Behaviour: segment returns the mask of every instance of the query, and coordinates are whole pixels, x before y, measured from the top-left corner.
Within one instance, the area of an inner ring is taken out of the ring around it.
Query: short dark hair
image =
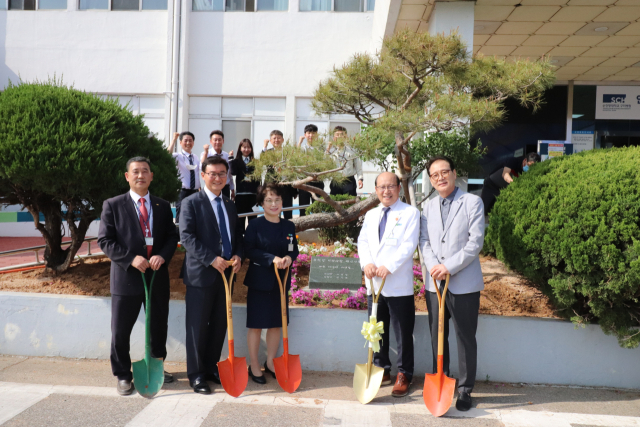
[[[282,131],[278,130],[272,130],[270,134],[270,137],[274,135],[278,135],[283,137],[284,136]]]
[[[539,154],[535,152],[531,152],[526,155],[527,164],[529,162],[536,162],[536,163],[541,161],[541,158]]]
[[[186,135],[190,135],[195,142],[195,138],[194,134],[189,131],[185,131],[181,133],[180,132],[179,139],[181,142],[183,138]]]
[[[397,185],[399,186],[401,185],[401,181],[399,177],[395,174],[394,174],[396,178]],[[380,175],[385,172],[381,172],[383,173],[377,175],[374,181],[374,186],[377,186],[377,179]]]
[[[304,129],[304,133],[311,132],[318,132],[318,128],[316,125],[312,124],[307,124]]]
[[[451,171],[455,170],[455,165],[453,161],[450,157],[441,155],[440,155],[430,158],[426,166],[426,169],[428,173],[429,176],[430,174],[430,167],[437,161],[445,161],[449,164]]]
[[[257,205],[262,206],[265,198],[270,191],[278,196],[283,197],[284,189],[283,187],[275,183],[266,183],[266,184],[258,188],[256,201]]]
[[[340,131],[342,131],[346,133],[347,131],[347,129],[345,127],[341,126],[336,126],[334,129],[333,133]]]
[[[141,156],[137,156],[129,159],[126,164],[126,170],[128,173],[130,165],[130,164],[136,162],[143,162],[147,163],[148,166],[151,171],[151,166],[150,161],[148,158]]]
[[[213,135],[220,135],[224,141],[224,135],[222,131],[220,130],[213,130],[210,134],[210,139],[211,139]]]
[[[228,173],[229,169],[229,166],[226,160],[219,156],[213,156],[206,158],[202,163],[202,172],[206,172],[207,165],[211,165],[224,164],[225,167]]]

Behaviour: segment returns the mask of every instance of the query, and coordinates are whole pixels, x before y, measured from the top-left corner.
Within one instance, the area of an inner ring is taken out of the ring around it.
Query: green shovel
[[[143,282],[145,289],[145,296],[146,300],[145,309],[145,354],[144,359],[133,363],[132,365],[134,384],[135,388],[140,395],[146,398],[151,398],[156,395],[161,388],[164,382],[164,368],[162,359],[152,358],[151,353],[150,333],[151,319],[151,293],[156,272],[154,270],[148,290],[144,273],[142,273]]]

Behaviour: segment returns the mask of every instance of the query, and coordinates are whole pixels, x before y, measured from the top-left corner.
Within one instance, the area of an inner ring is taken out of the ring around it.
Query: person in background
[[[317,140],[318,136],[318,129],[316,125],[312,124],[308,124],[304,129],[304,136],[301,135],[297,147],[305,151],[316,149],[318,144]],[[304,190],[298,190],[299,198],[299,206],[310,205],[313,201],[312,194]],[[324,181],[312,181],[306,184],[315,187],[324,190],[325,186]],[[301,217],[306,215],[305,209],[300,209],[300,215]]]
[[[262,329],[266,329],[267,358],[264,364],[265,373],[269,373],[275,378],[273,360],[279,348],[282,323],[281,305],[279,285],[274,270],[274,265],[281,269],[289,268],[298,255],[298,246],[294,224],[286,219],[281,219],[283,187],[270,183],[260,188],[257,198],[258,204],[264,208],[264,216],[249,223],[244,240],[245,256],[250,259],[249,267],[243,284],[248,287],[247,300],[247,340],[250,358],[249,375],[255,383],[266,384],[259,359],[259,351]],[[288,294],[291,284],[291,274],[284,285]],[[286,297],[287,310],[287,324],[289,319],[288,306],[288,297]],[[284,275],[282,271],[281,281]]]
[[[420,213],[417,209],[399,200],[401,185],[399,177],[391,172],[383,172],[376,178],[375,185],[376,193],[381,205],[367,212],[358,239],[358,253],[361,267],[365,273],[368,298],[369,316],[373,302],[372,294],[378,290],[384,279],[385,284],[379,297],[377,319],[385,323],[379,352],[374,353],[374,365],[384,369],[382,385],[391,385],[389,348],[391,326],[396,336],[398,374],[392,392],[393,397],[402,397],[408,394],[414,371],[414,357],[413,334],[415,323],[415,304],[413,286],[413,255],[417,247],[420,227]],[[374,289],[369,286],[372,280]]]
[[[505,163],[501,165],[486,176],[481,194],[481,198],[484,204],[485,215],[488,215],[492,209],[497,197],[502,189],[507,187],[513,180],[514,177],[519,177],[522,173],[527,172],[532,165],[540,161],[540,157],[536,152],[532,152],[523,157],[516,157],[508,159]]]
[[[229,153],[222,151],[224,143],[224,133],[220,130],[215,130],[210,133],[210,144],[205,144],[203,147],[203,152],[201,155],[201,162],[202,164],[207,157],[216,156],[223,158],[229,164],[229,158],[233,156],[233,150]],[[233,179],[230,173],[228,174],[226,184],[222,191],[222,194],[233,200],[235,199],[235,189]]]
[[[282,150],[284,139],[283,133],[279,130],[273,130],[270,134],[269,140],[266,140],[263,148],[263,152]],[[282,194],[283,208],[293,207],[293,198],[297,197],[299,191],[290,185],[282,185]],[[274,176],[274,170],[271,168],[267,173],[264,180],[263,185],[266,185],[266,183],[275,181]],[[293,211],[290,210],[283,213],[285,219],[292,219],[293,215]]]
[[[170,287],[168,266],[177,248],[178,234],[174,224],[170,204],[166,201],[150,194],[148,190],[153,178],[149,160],[144,157],[135,157],[127,160],[125,177],[130,187],[129,192],[104,201],[98,235],[98,244],[107,257],[111,260],[110,277],[111,307],[112,314],[111,323],[112,336],[110,358],[113,375],[117,377],[117,392],[121,395],[130,395],[133,390],[130,352],[130,336],[141,308],[145,303],[145,290],[142,278],[143,273],[149,285],[153,271],[157,271],[151,295],[151,307],[147,308],[151,314],[151,356],[163,360],[167,354],[166,346],[168,326]],[[165,371],[164,383],[173,382],[173,376]]]
[[[330,194],[335,195],[341,194],[357,196],[357,189],[363,189],[363,176],[362,163],[361,159],[357,157],[353,150],[346,145],[342,148],[333,148],[331,143],[327,148],[327,154],[333,155],[336,159],[339,165],[343,164],[345,159],[349,159],[346,163],[345,168],[341,171],[346,180],[341,183],[337,183],[332,180],[330,184]],[[346,139],[347,135],[346,127],[341,126],[336,126],[334,130],[334,135],[333,140],[337,142]]]
[[[250,163],[254,158],[253,145],[249,139],[243,139],[238,146],[238,156],[230,161],[230,172],[235,178],[236,197],[235,202],[238,214],[251,213],[253,207],[256,203],[257,192],[260,182],[249,179],[248,175],[254,173],[254,168]],[[238,218],[244,232],[247,221],[243,218]],[[249,216],[248,221],[256,219],[256,216]]]
[[[455,184],[457,175],[453,161],[446,156],[435,156],[428,161],[426,169],[432,185],[440,195],[426,202],[421,215],[420,236],[419,243],[423,254],[424,266],[429,275],[426,285],[426,299],[432,347],[432,374],[437,370],[439,307],[434,279],[438,284],[441,293],[445,287],[447,275],[451,275],[445,299],[443,373],[450,377],[449,350],[449,319],[453,320],[457,342],[459,379],[457,383],[458,395],[455,408],[461,411],[468,411],[472,405],[471,393],[475,383],[477,367],[477,346],[476,335],[480,302],[480,291],[484,289],[484,283],[479,257],[484,241],[484,214],[483,203],[479,197],[460,190]]]
[[[176,209],[175,224],[179,225],[179,218],[182,200],[191,195],[199,191],[200,187],[200,162],[198,158],[192,154],[192,150],[194,146],[195,136],[190,131],[185,131],[181,133],[175,132],[168,149],[176,161],[177,167],[179,172],[182,185],[176,204]],[[180,141],[180,149],[174,153],[174,149],[176,141]]]

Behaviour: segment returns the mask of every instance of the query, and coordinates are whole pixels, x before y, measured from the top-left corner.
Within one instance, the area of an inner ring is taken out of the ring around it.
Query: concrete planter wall
[[[479,347],[478,380],[490,379],[494,381],[601,386],[640,389],[640,349],[629,350],[620,348],[614,337],[604,335],[598,326],[592,325],[576,329],[572,323],[558,320],[480,315],[477,338]],[[0,292],[0,354],[105,359],[109,358],[111,298]],[[291,353],[300,355],[303,369],[312,370],[353,372],[354,364],[366,362],[366,351],[360,329],[367,316],[365,311],[291,307],[289,332]],[[172,300],[170,304],[168,361],[185,361],[185,302]],[[415,344],[416,378],[431,370],[431,353],[426,314],[417,314],[414,334]],[[236,354],[246,356],[246,305],[234,305],[234,325]],[[132,334],[132,359],[140,359],[143,353],[144,319],[142,312]],[[452,370],[455,377],[457,368],[456,342],[451,336]],[[395,338],[392,333],[391,341],[392,353],[395,353]]]

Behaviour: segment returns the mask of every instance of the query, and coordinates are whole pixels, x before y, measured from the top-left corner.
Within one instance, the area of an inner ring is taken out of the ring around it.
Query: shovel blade
[[[142,396],[146,398],[151,398],[157,394],[161,388],[164,382],[164,376],[163,359],[149,358],[132,363],[133,381],[136,391]]]
[[[229,359],[217,363],[221,383],[226,393],[234,397],[239,397],[246,388],[248,380],[248,371],[245,357],[234,357],[233,362]]]
[[[283,390],[289,393],[294,393],[300,385],[302,377],[302,373],[299,355],[294,355],[288,354],[288,363],[285,363],[285,355],[273,359],[277,381]]]
[[[356,364],[354,373],[353,388],[358,401],[363,404],[367,404],[376,397],[381,385],[382,379],[384,375],[384,368],[375,366],[371,366],[371,373],[367,382],[367,363],[362,364]]]
[[[451,405],[455,390],[456,381],[440,372],[435,374],[426,374],[423,392],[423,398],[426,406],[433,416],[438,417],[442,416],[447,412]]]

